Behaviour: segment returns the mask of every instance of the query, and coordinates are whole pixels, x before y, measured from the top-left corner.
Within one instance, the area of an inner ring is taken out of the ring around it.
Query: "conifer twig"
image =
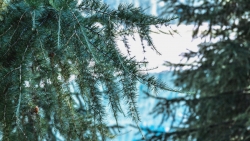
[[[57,48],[60,49],[61,48],[60,43],[60,39],[61,25],[61,10],[59,11],[58,20],[58,28],[57,41]]]
[[[87,46],[93,57],[97,64],[98,62],[99,64],[99,62],[96,57],[92,49],[92,46],[94,46],[90,43],[85,31],[81,25],[79,21],[73,12],[72,13],[79,25],[81,29],[83,35],[87,44]]]

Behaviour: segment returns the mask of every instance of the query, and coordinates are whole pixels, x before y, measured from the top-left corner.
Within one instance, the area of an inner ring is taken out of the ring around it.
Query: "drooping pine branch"
[[[11,1],[6,9],[0,12],[4,19],[0,21],[0,43],[1,47],[0,52],[2,54],[0,64],[1,76],[0,89],[3,98],[0,101],[0,107],[3,112],[0,113],[2,126],[0,128],[4,140],[54,140],[60,136],[58,134],[67,140],[103,140],[111,136],[105,123],[105,107],[108,106],[112,109],[112,113],[118,122],[118,113],[123,113],[120,103],[121,98],[125,98],[128,105],[129,114],[136,123],[140,121],[136,105],[136,99],[137,91],[136,84],[138,81],[146,84],[154,89],[168,89],[164,84],[154,79],[151,79],[140,71],[140,67],[136,61],[132,58],[124,56],[120,51],[116,42],[120,37],[125,37],[132,36],[136,33],[140,34],[142,41],[148,41],[148,44],[157,52],[153,44],[149,35],[151,25],[165,25],[171,19],[160,19],[156,17],[145,15],[140,8],[136,8],[131,5],[122,5],[116,10],[111,10],[107,5],[103,4],[96,0],[84,1],[77,6],[76,2],[72,0],[46,0],[42,1],[31,0],[19,1]],[[73,93],[70,88],[73,81],[77,86]],[[129,47],[129,42],[125,44]]]

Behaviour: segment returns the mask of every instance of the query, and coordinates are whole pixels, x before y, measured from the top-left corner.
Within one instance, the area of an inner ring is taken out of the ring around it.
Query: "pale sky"
[[[177,29],[179,33],[180,34],[174,34],[173,36],[160,33],[159,34],[153,33],[151,35],[156,48],[163,55],[159,55],[149,48],[145,50],[148,51],[144,54],[143,53],[141,43],[139,37],[135,41],[131,39],[129,42],[131,46],[131,56],[135,56],[138,61],[142,61],[144,57],[145,56],[148,62],[149,62],[148,67],[149,68],[153,68],[157,67],[159,68],[152,71],[150,72],[160,72],[168,69],[166,67],[161,65],[165,62],[163,61],[168,61],[172,62],[177,63],[182,59],[179,55],[183,52],[188,51],[185,49],[189,49],[193,51],[197,51],[197,46],[200,42],[201,44],[201,39],[192,39],[192,35],[193,25],[181,25],[177,27],[176,25],[171,25],[172,30],[173,29]],[[126,48],[124,46],[122,42],[117,43],[124,54],[127,54]],[[162,30],[166,31],[170,30],[170,28],[165,28]]]

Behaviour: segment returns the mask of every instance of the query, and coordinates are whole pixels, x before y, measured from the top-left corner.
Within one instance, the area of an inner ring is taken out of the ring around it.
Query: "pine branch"
[[[1,46],[0,53],[3,55],[0,57],[1,79],[1,83],[10,85],[7,90],[4,99],[0,100],[0,108],[5,110],[0,116],[4,117],[0,122],[4,123],[5,127],[0,129],[3,133],[4,140],[52,140],[56,140],[58,132],[65,140],[104,140],[110,137],[114,137],[108,130],[105,120],[105,115],[108,114],[103,108],[108,105],[112,109],[111,113],[119,125],[118,113],[124,113],[121,104],[121,98],[125,97],[128,107],[129,114],[135,122],[140,130],[138,123],[140,120],[136,102],[137,91],[136,84],[139,81],[146,83],[149,81],[148,86],[156,88],[161,85],[155,80],[143,79],[147,77],[139,72],[140,62],[136,62],[134,58],[124,56],[120,51],[116,42],[119,37],[126,36],[133,36],[134,33],[141,33],[142,39],[148,41],[151,47],[153,44],[149,35],[150,31],[149,25],[163,25],[170,20],[145,15],[141,9],[135,8],[131,5],[126,6],[122,6],[117,10],[113,10],[96,0],[83,1],[78,8],[75,1],[71,0],[48,0],[42,1],[28,0],[22,1],[11,1],[7,11],[1,13],[4,19],[0,25],[0,42]],[[72,80],[77,85],[73,93],[70,89]],[[5,85],[0,86],[0,90],[5,91]],[[13,115],[17,118],[15,120],[11,119]],[[104,90],[100,89],[101,84]],[[13,127],[18,130],[12,130]]]

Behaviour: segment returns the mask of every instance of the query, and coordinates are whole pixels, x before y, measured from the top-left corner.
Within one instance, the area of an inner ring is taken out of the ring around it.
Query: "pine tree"
[[[172,127],[169,132],[164,132],[154,131],[150,129],[144,129],[148,131],[147,136],[149,140],[186,140],[209,141],[244,141],[250,140],[250,122],[249,118],[250,114],[250,97],[249,93],[250,77],[250,63],[249,37],[250,39],[249,17],[250,1],[244,0],[191,0],[185,2],[177,0],[163,0],[166,5],[162,10],[163,14],[170,13],[178,16],[177,24],[194,24],[193,38],[201,37],[205,40],[198,45],[198,52],[190,50],[182,54],[184,62],[174,64],[166,61],[165,65],[173,68],[175,73],[176,78],[175,83],[177,87],[182,87],[184,91],[191,92],[182,97],[178,97],[173,99],[168,99],[161,97],[155,97],[149,94],[148,95],[160,100],[155,108],[154,114],[162,116],[163,123],[173,115],[176,117],[176,107],[180,107],[187,110],[183,114],[183,120],[179,121],[180,124],[176,127]],[[204,30],[199,27],[207,25],[207,29]]]
[[[142,67],[145,62],[138,62],[132,57],[123,55],[120,51],[116,43],[120,38],[129,52],[130,45],[127,40],[129,37],[133,37],[135,33],[139,35],[144,49],[150,47],[158,53],[149,34],[151,32],[150,26],[165,26],[171,19],[162,19],[144,14],[142,9],[133,7],[133,5],[120,5],[117,10],[112,10],[106,5],[97,0],[84,0],[79,3],[73,0],[0,0],[0,51],[1,55],[0,64],[0,89],[1,93],[0,104],[0,132],[0,136],[3,141],[26,140],[34,141],[39,140],[58,140],[59,136],[66,140],[104,140],[115,135],[110,134],[109,129],[105,121],[105,117],[108,113],[105,111],[105,107],[109,106],[112,114],[115,118],[118,126],[117,114],[124,111],[119,104],[121,100],[126,101],[129,112],[125,114],[130,116],[137,124],[140,120],[136,105],[136,97],[137,93],[136,82],[147,84],[151,90],[162,89],[167,89],[166,85],[152,77],[149,77],[145,71],[141,71]],[[74,85],[76,87],[74,92],[69,88]]]

